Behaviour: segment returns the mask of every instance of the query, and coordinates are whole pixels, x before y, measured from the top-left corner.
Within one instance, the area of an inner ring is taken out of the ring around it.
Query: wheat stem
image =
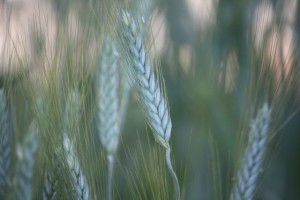
[[[109,155],[107,156],[108,160],[108,180],[107,193],[108,197],[107,198],[108,200],[112,200],[113,194],[112,196],[113,192],[113,182],[114,166],[115,162],[114,157],[114,155]]]
[[[267,145],[268,131],[271,114],[271,111],[266,103],[258,112],[258,113],[251,125],[251,129],[248,144],[244,156],[242,160],[241,167],[237,177],[237,180],[234,186],[233,190],[231,194],[231,200],[252,200],[254,196],[258,177],[261,170],[265,152]]]
[[[171,152],[171,150],[169,146],[166,150],[166,161],[169,172],[173,180],[174,185],[176,193],[176,199],[179,200],[180,200],[181,197],[180,192],[180,187],[178,179],[176,174],[174,170],[172,165],[170,156]]]

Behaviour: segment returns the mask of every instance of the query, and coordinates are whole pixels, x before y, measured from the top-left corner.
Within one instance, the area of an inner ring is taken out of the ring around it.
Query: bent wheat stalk
[[[134,18],[130,16],[128,12],[123,12],[124,31],[123,32],[124,40],[125,44],[129,49],[130,63],[133,65],[128,67],[129,73],[134,79],[135,84],[138,86],[138,91],[139,95],[140,103],[148,121],[151,128],[153,129],[154,135],[159,144],[166,148],[166,159],[169,171],[172,177],[175,186],[176,192],[176,198],[180,200],[180,189],[178,180],[176,175],[173,169],[170,159],[170,155],[171,149],[170,150],[169,140],[171,135],[171,131],[172,125],[167,103],[163,95],[164,93],[160,88],[150,64],[149,59],[146,53],[142,40],[142,36],[138,33],[136,25]]]
[[[7,194],[9,178],[9,173],[11,166],[11,155],[12,150],[11,143],[11,130],[9,126],[8,116],[8,112],[5,93],[4,93],[3,89],[0,89],[0,197],[5,198],[6,194]]]
[[[253,121],[251,125],[251,129],[249,135],[249,139],[244,156],[242,159],[241,167],[238,173],[237,180],[232,191],[231,196],[231,200],[252,200],[254,196],[258,177],[259,173],[260,173],[267,144],[268,132],[269,124],[271,116],[271,111],[266,103],[258,112],[256,117]]]

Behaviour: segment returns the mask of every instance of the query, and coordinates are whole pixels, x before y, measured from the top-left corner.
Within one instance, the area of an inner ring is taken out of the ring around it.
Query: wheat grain
[[[20,144],[18,145],[17,150],[18,160],[17,171],[16,176],[14,181],[15,185],[15,190],[16,199],[25,200],[32,200],[33,198],[33,179],[36,156],[39,146],[39,138],[38,140],[39,134],[39,130],[36,122],[34,120],[30,125],[28,131],[28,132],[22,145]]]
[[[249,200],[253,199],[257,182],[258,176],[261,170],[263,160],[265,152],[267,145],[268,132],[269,124],[271,116],[271,111],[266,103],[258,112],[256,117],[251,125],[251,130],[249,134],[249,139],[247,147],[244,156],[242,160],[241,167],[237,177],[237,180],[234,186],[233,190],[231,194],[231,200]]]
[[[0,197],[5,197],[7,192],[9,179],[9,173],[11,165],[11,134],[12,134],[9,127],[8,114],[7,106],[6,101],[6,97],[4,92],[2,88],[0,91]]]
[[[177,177],[173,169],[170,159],[170,155],[171,151],[169,141],[171,135],[171,131],[172,125],[168,107],[167,103],[165,99],[157,81],[154,73],[152,69],[142,41],[142,36],[138,32],[136,24],[134,18],[130,16],[130,14],[126,12],[123,12],[124,32],[123,30],[125,45],[129,50],[130,61],[130,65],[128,70],[134,79],[134,83],[137,84],[138,88],[140,103],[150,126],[153,130],[155,138],[162,146],[166,148],[166,161],[175,186],[176,192],[176,198],[180,200],[180,189]]]

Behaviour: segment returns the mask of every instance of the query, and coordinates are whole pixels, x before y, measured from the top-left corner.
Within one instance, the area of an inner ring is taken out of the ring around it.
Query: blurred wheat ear
[[[64,148],[66,156],[66,160],[71,176],[72,185],[74,192],[74,197],[79,200],[87,200],[91,199],[89,191],[89,188],[87,183],[86,178],[81,167],[77,156],[74,151],[73,143],[70,140],[69,136],[66,134],[64,134],[64,139],[63,144],[64,142]]]
[[[15,191],[16,199],[25,200],[30,200],[34,198],[33,192],[34,188],[33,187],[33,183],[34,177],[36,156],[38,152],[39,144],[39,129],[37,124],[36,121],[32,121],[30,125],[24,140],[23,143],[18,145],[17,148],[18,162],[16,174],[14,181],[15,187]]]
[[[56,188],[57,182],[54,178],[54,177],[50,172],[46,171],[45,183],[43,193],[43,200],[52,200],[56,199],[56,196],[57,192],[55,186]]]
[[[58,181],[56,176],[58,175],[57,172],[58,164],[57,166],[57,161],[55,156],[53,156],[53,159],[52,159],[50,164],[48,165],[47,166],[45,173],[45,181],[43,191],[43,200],[56,200],[57,198],[57,193],[58,187],[57,189]]]
[[[127,12],[123,10],[123,24],[124,30],[122,31],[123,35],[122,41],[124,45],[129,51],[128,55],[130,60],[129,62],[128,71],[133,80],[132,82],[136,84],[138,89],[139,96],[139,100],[140,104],[149,124],[153,131],[155,137],[159,144],[166,148],[166,160],[168,168],[173,180],[175,186],[176,192],[176,198],[180,200],[180,189],[178,180],[171,163],[170,156],[171,151],[169,141],[171,134],[171,130],[172,126],[171,119],[169,113],[169,108],[164,96],[165,95],[163,90],[161,90],[160,86],[157,81],[144,47],[142,40],[142,35],[140,35],[134,18]]]
[[[12,147],[12,143],[11,139],[12,135],[11,130],[9,123],[9,121],[6,96],[3,89],[0,89],[0,197],[5,198],[8,189],[9,177],[11,165]]]
[[[104,46],[101,59],[99,72],[98,83],[99,87],[98,92],[98,99],[97,101],[99,122],[97,125],[101,142],[107,152],[108,155],[115,154],[118,147],[120,130],[118,119],[119,102],[118,91],[119,82],[117,60],[116,53],[113,48],[111,40],[107,39],[104,43]]]
[[[262,108],[258,112],[256,117],[251,124],[251,129],[249,135],[248,143],[246,148],[245,153],[241,160],[241,164],[234,187],[231,194],[231,200],[252,200],[254,196],[258,177],[260,173],[264,157],[265,151],[267,147],[268,131],[271,118],[271,111],[267,104],[264,104]]]
[[[115,52],[111,39],[107,38],[104,43],[104,45],[99,68],[98,83],[98,91],[97,95],[98,99],[97,101],[99,122],[97,124],[100,140],[107,153],[108,167],[107,199],[111,200],[113,195],[113,176],[115,155],[119,144],[120,126],[118,118],[119,118],[119,103],[118,90],[119,82],[117,60],[116,50]]]
[[[80,117],[81,103],[81,99],[79,91],[74,89],[68,94],[67,99],[65,112],[64,125],[63,146],[66,163],[66,169],[70,172],[70,176],[72,187],[73,194],[75,199],[88,200],[92,199],[90,194],[90,190],[85,176],[82,168],[80,164],[79,159],[76,152],[74,148],[73,142],[70,138],[70,135],[75,135],[70,131],[77,131],[76,127],[78,127],[77,123]]]
[[[113,43],[111,39],[108,36],[105,41],[101,58],[99,66],[99,73],[97,79],[98,84],[97,101],[99,123],[97,124],[100,140],[107,153],[108,167],[107,199],[110,200],[113,198],[113,189],[112,187],[113,183],[114,165],[116,153],[119,145],[120,135],[126,113],[130,90],[130,85],[126,81],[124,76],[123,71],[119,65],[117,52]]]

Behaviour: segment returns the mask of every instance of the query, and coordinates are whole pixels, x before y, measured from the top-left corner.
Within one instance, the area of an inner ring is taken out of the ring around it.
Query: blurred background
[[[171,141],[172,151],[175,166],[185,199],[228,199],[235,177],[236,170],[245,145],[251,121],[260,107],[266,102],[272,107],[272,116],[268,150],[260,178],[255,199],[279,200],[284,199],[300,199],[300,174],[299,95],[299,66],[300,3],[295,0],[154,0],[149,10],[150,16],[146,22],[148,26],[147,48],[154,64],[159,66],[164,77],[173,126]],[[43,84],[52,67],[72,66],[72,70],[85,73],[87,77],[92,77],[93,68],[97,65],[101,54],[101,42],[106,35],[106,30],[114,26],[107,16],[117,16],[117,12],[111,14],[111,8],[126,5],[130,8],[137,4],[147,5],[148,1],[125,1],[69,0],[1,0],[0,5],[0,65],[1,85],[7,79],[12,80],[12,89],[9,96],[16,134],[21,134],[22,120],[27,114],[23,101],[26,97],[26,92],[22,91],[24,71],[33,83]],[[122,144],[119,150],[117,172],[115,180],[115,199],[130,199],[125,182],[124,169],[135,169],[128,156],[128,152],[139,152],[142,145],[147,167],[147,154],[154,148],[159,149],[143,118],[143,113],[138,109],[136,97],[132,95],[130,101],[122,135]],[[94,188],[101,187],[98,182]],[[163,163],[157,166],[166,167]],[[169,190],[174,191],[170,185]]]

